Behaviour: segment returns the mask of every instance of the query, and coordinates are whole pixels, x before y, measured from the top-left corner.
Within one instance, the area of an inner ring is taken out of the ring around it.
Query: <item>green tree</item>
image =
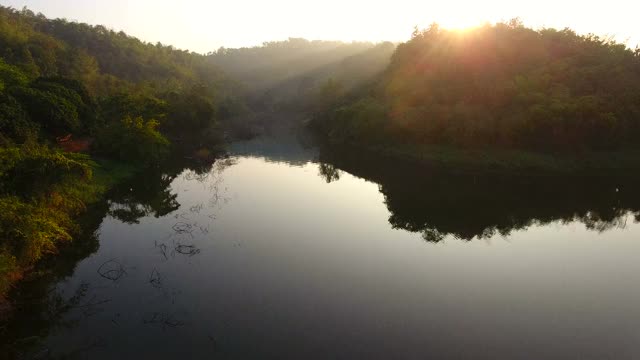
[[[125,161],[129,161],[143,165],[157,165],[163,157],[167,154],[169,146],[169,141],[157,130],[159,122],[153,119],[145,120],[141,117],[134,118],[126,115],[121,121],[111,123],[104,128],[98,135],[96,141],[96,150],[101,154]]]

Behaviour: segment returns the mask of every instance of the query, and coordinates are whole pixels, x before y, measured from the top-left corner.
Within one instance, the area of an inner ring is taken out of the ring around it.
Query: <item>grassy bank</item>
[[[101,200],[107,191],[119,183],[134,175],[136,170],[134,166],[117,161],[100,159],[91,163],[91,175],[88,181],[78,183],[72,189],[58,193],[45,200],[34,200],[26,202],[14,197],[8,197],[0,199],[1,221],[12,229],[2,229],[11,233],[14,239],[0,247],[0,319],[8,315],[11,308],[10,304],[6,297],[11,288],[28,274],[38,262],[47,257],[57,253],[59,246],[70,242],[81,233],[82,229],[77,220],[86,210],[91,205]]]
[[[103,159],[97,159],[93,172],[93,182],[102,195],[107,190],[112,187],[133,176],[136,172],[136,167],[130,164],[118,161]]]

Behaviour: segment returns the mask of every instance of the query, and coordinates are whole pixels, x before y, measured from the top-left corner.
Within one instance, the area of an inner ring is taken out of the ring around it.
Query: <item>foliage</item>
[[[167,102],[155,96],[143,93],[122,92],[101,98],[99,105],[101,109],[101,115],[103,123],[108,123],[114,121],[118,121],[127,116],[160,119],[165,119],[168,108]]]
[[[7,193],[13,193],[26,197],[37,195],[41,197],[49,197],[53,191],[61,190],[57,188],[58,184],[64,184],[82,180],[90,180],[92,175],[91,168],[92,164],[88,156],[80,154],[64,153],[59,150],[53,150],[41,145],[33,144],[26,144],[21,147],[0,148],[0,191]]]
[[[32,137],[37,133],[39,126],[29,120],[29,116],[18,101],[12,96],[5,93],[0,93],[0,144],[6,143],[12,141],[23,142],[28,138]]]
[[[93,163],[84,155],[66,153],[36,144],[26,144],[20,147],[8,147],[0,148],[0,254],[2,271],[0,277],[10,279],[12,273],[18,273],[19,269],[28,268],[46,254],[55,252],[57,243],[70,240],[75,227],[71,217],[83,210],[87,201],[94,195],[88,187],[91,179]],[[0,293],[4,293],[10,283],[2,281],[0,285]]]
[[[168,150],[169,142],[157,129],[159,124],[157,120],[146,120],[141,117],[134,118],[127,116],[118,122],[114,122],[103,128],[97,136],[96,143],[96,150],[99,154],[124,161],[129,161],[143,165],[157,165],[162,157]]]
[[[43,128],[54,135],[62,135],[75,132],[80,129],[80,124],[79,115],[77,110],[69,100],[54,93],[31,88],[17,88],[12,94],[23,103],[31,118],[36,120]]]
[[[204,141],[220,142],[220,136],[211,136],[220,117],[232,117],[243,108],[243,100],[233,95],[236,86],[222,75],[206,56],[179,50],[159,44],[149,44],[120,32],[111,31],[102,26],[92,26],[59,19],[53,20],[25,9],[19,10],[0,6],[0,302],[11,283],[46,254],[55,252],[57,245],[74,237],[78,215],[107,188],[131,174],[134,169],[159,164],[169,151],[169,138],[177,142],[189,143],[187,135],[198,134],[198,142],[193,145],[201,148]],[[95,166],[90,155],[102,155],[101,164],[112,164],[98,169],[98,179],[92,177]],[[55,144],[84,153],[67,153],[58,148]],[[179,144],[181,149],[194,150]]]
[[[0,77],[0,88],[12,87],[10,94],[19,101],[32,120],[50,135],[61,136],[69,134],[91,136],[103,125],[130,116],[156,119],[163,124],[162,129],[168,138],[182,138],[184,132],[197,133],[214,127],[219,119],[230,118],[245,110],[241,99],[236,96],[238,86],[223,75],[207,56],[176,49],[171,46],[143,42],[122,32],[116,32],[99,25],[93,26],[60,19],[47,19],[43,14],[35,14],[28,9],[18,10],[0,6]],[[190,110],[189,106],[195,107],[191,114],[185,115],[185,110]],[[183,120],[187,120],[186,129],[178,125]]]
[[[1,236],[10,241],[2,242],[4,246],[12,249],[11,253],[16,254],[16,258],[20,259],[23,264],[31,265],[45,254],[55,252],[57,241],[67,241],[71,239],[68,229],[71,225],[70,219],[63,213],[53,209],[21,201],[15,197],[0,198],[0,222],[2,230]]]
[[[461,147],[483,147],[520,148],[557,152],[613,149],[639,146],[640,125],[640,55],[622,45],[593,35],[581,36],[570,30],[543,29],[538,31],[526,28],[515,19],[511,22],[484,26],[464,32],[444,30],[435,24],[423,31],[415,31],[411,40],[398,46],[387,69],[375,85],[363,90],[353,99],[346,99],[341,108],[316,115],[316,121],[327,135],[345,133],[354,127],[355,113],[364,112],[361,121],[369,121],[365,114],[371,108],[358,105],[360,99],[369,97],[385,106],[386,121],[378,121],[372,138],[368,126],[349,138],[371,143],[379,140],[379,133],[383,133],[388,143],[445,144]],[[347,122],[343,121],[345,108],[353,112]]]
[[[175,90],[187,85],[202,83],[230,90],[233,86],[216,67],[211,65],[205,56],[163,45],[146,43],[124,33],[111,30],[99,25],[95,26],[68,21],[64,19],[47,19],[43,14],[36,14],[27,9],[19,10],[0,6],[0,57],[4,58],[8,63],[16,65],[32,77],[57,75],[81,80],[96,95],[107,95],[122,91],[129,91],[142,87],[153,90],[171,87]]]
[[[6,64],[0,60],[0,127],[7,138],[23,142],[30,136],[35,135],[40,128],[52,135],[64,135],[72,132],[85,133],[96,126],[95,102],[82,84],[75,80],[57,77],[49,78],[38,78],[33,81],[29,81],[27,76],[16,67]]]
[[[175,139],[187,138],[192,139],[197,138],[202,131],[207,129],[216,124],[216,109],[213,101],[211,97],[207,96],[209,89],[204,86],[192,87],[189,91],[178,93],[174,92],[167,95],[166,100],[169,105],[169,110],[167,120],[162,124],[161,128],[168,134]]]
[[[90,95],[84,84],[77,80],[63,77],[56,77],[42,78],[37,79],[33,82],[32,87],[41,91],[49,92],[70,103],[78,114],[79,123],[79,129],[81,133],[86,134],[91,133],[99,125],[97,122],[97,105],[92,95]]]
[[[8,87],[17,86],[25,86],[29,80],[26,74],[18,68],[14,66],[7,64],[4,60],[0,59],[0,90],[4,90]]]
[[[376,143],[383,143],[385,140],[385,135],[386,109],[384,105],[372,98],[363,98],[354,103],[347,106],[342,106],[335,109],[331,108],[329,117],[326,122],[322,123],[323,130],[327,132],[328,137],[337,142],[356,142],[361,138],[365,138]]]

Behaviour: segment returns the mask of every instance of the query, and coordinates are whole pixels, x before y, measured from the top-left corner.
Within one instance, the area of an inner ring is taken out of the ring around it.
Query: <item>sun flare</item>
[[[490,23],[491,21],[487,19],[474,18],[461,16],[463,17],[453,17],[440,20],[436,20],[433,22],[437,23],[442,27],[450,30],[463,31],[467,31],[478,27],[486,23]]]

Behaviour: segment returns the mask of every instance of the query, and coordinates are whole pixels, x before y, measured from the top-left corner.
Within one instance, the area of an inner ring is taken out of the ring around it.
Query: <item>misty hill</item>
[[[256,47],[233,49],[222,48],[209,55],[210,61],[235,79],[245,85],[247,92],[256,105],[286,104],[290,105],[306,101],[321,84],[331,78],[339,81],[348,89],[371,79],[387,66],[395,46],[390,43],[373,44],[365,42],[313,41],[297,38],[290,38],[284,41],[268,42]]]

